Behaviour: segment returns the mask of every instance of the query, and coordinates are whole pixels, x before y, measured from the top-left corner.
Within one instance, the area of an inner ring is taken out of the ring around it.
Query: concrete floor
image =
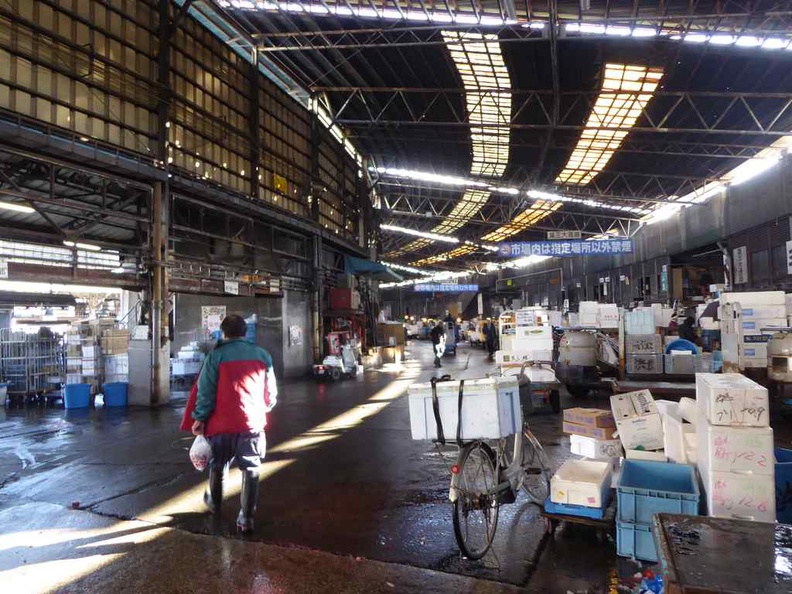
[[[399,370],[372,371],[359,378],[328,385],[308,380],[284,384],[267,432],[268,454],[262,468],[262,485],[254,535],[243,540],[235,534],[234,519],[237,512],[238,472],[232,471],[221,517],[213,519],[202,506],[203,475],[193,470],[186,454],[193,438],[177,431],[183,404],[158,410],[97,410],[76,412],[53,409],[0,410],[0,583],[14,583],[13,592],[93,592],[97,591],[206,592],[225,590],[236,592],[511,592],[515,586],[530,592],[609,592],[620,576],[632,576],[637,566],[616,558],[614,543],[584,529],[564,525],[548,539],[537,508],[520,496],[515,504],[502,507],[494,550],[478,563],[461,559],[454,540],[447,494],[452,447],[442,459],[430,442],[411,441],[405,389],[413,381],[425,381],[434,375],[429,345],[420,342],[408,349],[414,357]],[[556,468],[569,456],[568,439],[560,433],[560,416],[540,411],[529,420]],[[457,358],[445,358],[443,372],[458,378],[480,377],[494,370],[482,350],[460,347]],[[585,404],[606,407],[606,397],[589,398]],[[564,394],[563,406],[577,405]]]

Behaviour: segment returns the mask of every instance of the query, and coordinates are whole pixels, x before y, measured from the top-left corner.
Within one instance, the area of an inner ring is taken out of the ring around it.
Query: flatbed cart
[[[543,507],[541,514],[545,521],[545,533],[548,535],[553,535],[561,522],[565,522],[569,523],[593,527],[597,530],[598,538],[604,542],[607,535],[613,535],[615,527],[616,500],[615,496],[605,510],[602,519],[581,516],[548,512]]]
[[[521,404],[526,414],[532,414],[536,405],[543,406],[549,406],[554,413],[559,413],[561,409],[560,402],[560,389],[562,384],[556,376],[552,362],[548,361],[526,361],[519,365],[502,365],[500,374],[508,376],[512,375],[518,377]]]

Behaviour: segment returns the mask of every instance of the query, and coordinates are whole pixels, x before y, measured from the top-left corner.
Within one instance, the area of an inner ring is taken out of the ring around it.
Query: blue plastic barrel
[[[63,395],[64,405],[66,409],[72,409],[87,408],[90,406],[91,394],[91,384],[76,383],[78,384],[68,384],[64,386]]]
[[[107,407],[122,407],[127,406],[128,400],[128,382],[113,382],[103,384],[104,405]]]

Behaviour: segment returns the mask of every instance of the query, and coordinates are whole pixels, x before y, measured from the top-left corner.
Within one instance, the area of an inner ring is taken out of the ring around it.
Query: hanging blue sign
[[[415,292],[478,292],[480,287],[476,284],[416,284],[414,287]]]
[[[633,239],[604,239],[602,240],[582,240],[548,241],[509,243],[502,243],[498,245],[500,257],[516,257],[536,255],[541,256],[566,257],[620,254],[630,254],[634,252]]]

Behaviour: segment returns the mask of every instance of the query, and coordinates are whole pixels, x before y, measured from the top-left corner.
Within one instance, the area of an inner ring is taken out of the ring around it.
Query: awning
[[[350,274],[364,276],[368,277],[374,280],[390,282],[395,281],[403,281],[402,277],[389,268],[380,263],[365,259],[359,258],[353,256],[345,255],[345,271]]]

